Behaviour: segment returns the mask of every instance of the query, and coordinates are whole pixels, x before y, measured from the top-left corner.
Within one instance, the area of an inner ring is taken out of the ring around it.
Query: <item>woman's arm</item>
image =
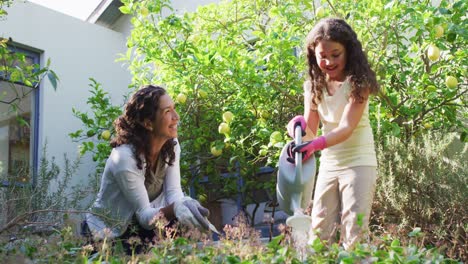
[[[149,200],[148,194],[146,188],[144,184],[144,176],[140,173],[129,170],[124,171],[120,171],[116,172],[115,177],[117,183],[125,198],[130,204],[134,210],[138,221],[140,225],[144,228],[149,230],[153,228],[151,224],[154,217],[159,211],[159,210],[151,207]]]
[[[113,174],[113,178],[121,192],[124,196],[130,207],[126,210],[132,210],[132,214],[135,213],[138,221],[141,226],[148,230],[154,228],[151,224],[154,217],[160,210],[156,208],[152,208],[149,199],[148,193],[145,186],[145,169],[138,169],[136,165],[136,161],[130,148],[121,148],[111,155],[109,165]]]
[[[164,188],[165,196],[167,204],[171,204],[182,199],[184,196],[181,186],[180,167],[180,156],[181,150],[180,145],[176,139],[174,140],[178,143],[175,146],[175,158],[174,162],[172,166],[167,166],[166,176],[164,182]]]

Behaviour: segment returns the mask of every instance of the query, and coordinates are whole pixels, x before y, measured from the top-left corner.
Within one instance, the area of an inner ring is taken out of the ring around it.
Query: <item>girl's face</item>
[[[175,109],[175,105],[171,97],[167,93],[159,98],[159,107],[157,110],[156,118],[151,125],[154,136],[161,138],[165,140],[175,138],[177,137],[177,132],[178,122],[180,118]]]
[[[326,74],[329,80],[344,81],[346,76],[344,71],[346,64],[346,51],[345,47],[341,44],[337,42],[328,40],[320,40],[315,47],[315,54],[318,65],[322,72]]]

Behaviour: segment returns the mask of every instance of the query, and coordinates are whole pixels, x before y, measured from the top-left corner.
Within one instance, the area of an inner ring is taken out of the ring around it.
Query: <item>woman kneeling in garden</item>
[[[206,218],[210,212],[196,201],[184,195],[181,188],[179,159],[181,150],[177,140],[177,132],[179,117],[176,111],[174,102],[164,89],[156,86],[148,85],[138,90],[126,105],[124,113],[114,121],[116,136],[111,142],[112,151],[106,163],[102,177],[100,189],[97,198],[87,214],[82,226],[82,233],[96,240],[106,237],[122,239],[125,245],[127,239],[134,236],[138,236],[143,240],[154,240],[155,219],[162,215],[171,223],[175,220],[186,226],[207,230],[210,224]]]

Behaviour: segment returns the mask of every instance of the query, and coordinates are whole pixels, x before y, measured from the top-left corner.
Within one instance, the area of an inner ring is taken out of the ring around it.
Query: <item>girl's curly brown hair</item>
[[[315,106],[322,100],[323,88],[326,87],[326,77],[319,67],[315,54],[315,48],[319,41],[326,40],[337,42],[343,45],[345,49],[346,57],[345,75],[348,76],[351,86],[351,97],[360,103],[367,98],[367,94],[375,94],[379,91],[379,86],[377,82],[375,72],[371,69],[366,56],[363,51],[362,46],[351,26],[347,24],[344,20],[336,18],[327,18],[319,21],[315,27],[311,30],[306,38],[306,48],[307,60],[309,68],[308,71],[310,79],[312,96],[312,102]]]
[[[110,145],[114,148],[123,144],[128,144],[132,146],[134,156],[137,162],[137,168],[142,169],[143,160],[141,158],[142,154],[146,162],[145,173],[145,187],[152,183],[152,177],[149,177],[151,169],[156,161],[149,158],[151,145],[150,140],[151,131],[144,127],[144,120],[155,120],[161,97],[166,94],[166,90],[162,87],[150,85],[142,86],[138,91],[136,91],[127,103],[123,114],[117,118],[114,122],[116,137],[111,141]],[[160,152],[161,159],[169,165],[172,165],[175,159],[175,155],[174,148],[177,143],[173,138],[164,144]]]

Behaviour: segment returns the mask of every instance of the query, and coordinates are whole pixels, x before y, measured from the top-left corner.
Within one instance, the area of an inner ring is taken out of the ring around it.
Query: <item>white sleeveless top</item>
[[[374,144],[372,129],[370,125],[368,111],[369,103],[368,100],[361,119],[349,138],[340,143],[322,150],[322,154],[320,160],[320,166],[328,170],[337,170],[359,166],[377,166],[377,162]],[[351,84],[347,80],[343,83],[341,88],[336,90],[333,96],[328,95],[328,90],[324,89],[321,102],[318,105],[318,112],[322,125],[322,134],[326,135],[332,130],[338,126],[343,114],[346,105],[350,96]],[[305,94],[305,98],[311,98],[310,82],[306,82],[304,86]],[[305,105],[311,107],[311,103]]]

